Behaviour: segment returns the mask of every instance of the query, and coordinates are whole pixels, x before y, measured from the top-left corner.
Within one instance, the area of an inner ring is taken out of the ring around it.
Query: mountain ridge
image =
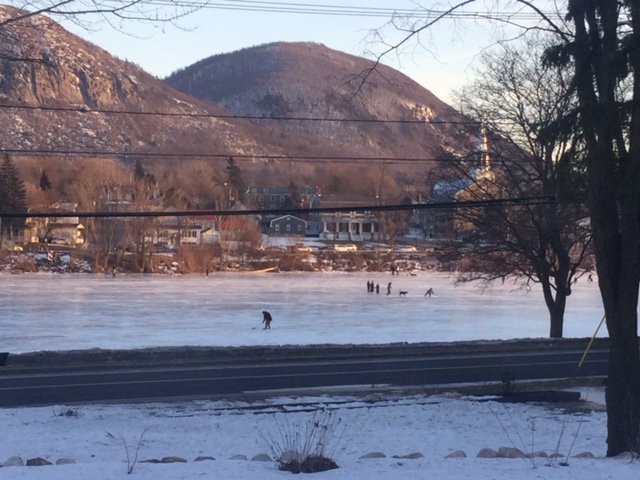
[[[241,121],[233,123],[218,119],[181,120],[187,128],[182,128],[177,136],[170,135],[172,120],[161,116],[134,116],[93,113],[91,118],[81,110],[105,109],[109,110],[198,114],[230,114],[226,110],[213,103],[205,102],[176,91],[132,63],[117,59],[104,50],[68,32],[51,19],[38,15],[0,28],[0,52],[7,56],[32,59],[36,61],[18,62],[0,58],[0,103],[18,105],[54,107],[50,112],[1,109],[0,118],[15,127],[8,135],[0,135],[4,146],[19,149],[34,143],[31,139],[40,137],[40,148],[69,148],[102,149],[147,152],[153,149],[168,150],[178,149],[189,151],[188,144],[207,142],[220,149],[227,149],[230,154],[249,151],[259,153],[265,150],[253,136],[250,125],[242,125]],[[13,14],[18,10],[0,5],[0,19]],[[220,135],[214,141],[201,131],[209,128],[215,129]],[[70,107],[79,111],[58,112],[55,107]],[[181,134],[186,136],[185,141],[179,138]]]
[[[0,121],[11,127],[0,130],[1,146],[23,160],[33,192],[44,163],[29,152],[37,149],[49,153],[47,159],[73,167],[72,158],[57,151],[85,150],[87,160],[104,159],[102,152],[122,152],[117,162],[131,166],[137,155],[172,155],[172,160],[144,159],[144,166],[167,185],[203,200],[194,203],[206,205],[224,180],[225,156],[251,157],[242,164],[249,182],[285,186],[291,181],[336,192],[352,191],[374,197],[396,198],[403,184],[424,188],[424,172],[436,164],[417,161],[412,164],[379,163],[377,157],[439,158],[459,153],[473,144],[469,130],[455,125],[396,123],[384,120],[418,120],[460,118],[459,114],[417,83],[387,66],[376,68],[355,97],[347,80],[372,65],[372,61],[333,50],[320,44],[278,42],[239,51],[249,61],[240,63],[230,54],[219,54],[186,67],[180,72],[197,72],[207,89],[213,78],[225,76],[229,90],[218,89],[219,102],[175,88],[175,77],[160,81],[134,64],[111,56],[108,52],[70,33],[51,19],[40,15],[0,27],[0,105]],[[312,122],[244,119],[246,115],[274,117],[285,115],[291,117],[319,117],[332,121]],[[312,161],[313,156],[343,158],[343,163]],[[18,12],[12,7],[0,6],[0,19]],[[210,155],[195,167],[190,155]],[[36,110],[7,109],[7,104],[29,106]],[[349,158],[373,160],[367,164],[349,164]],[[64,183],[64,175],[50,173],[55,184]],[[344,118],[372,120],[368,123],[342,122]],[[22,57],[36,61],[12,62],[6,57]],[[118,110],[124,114],[103,113],[94,110]],[[140,112],[146,115],[129,115],[125,112]],[[156,115],[152,112],[165,112],[173,115]],[[57,106],[70,111],[56,111]]]
[[[444,120],[461,117],[457,112],[415,81],[390,67],[356,56],[333,50],[321,44],[309,42],[275,42],[205,58],[170,75],[164,80],[171,86],[195,97],[219,103],[236,114],[266,116],[294,116],[336,119],[356,118],[383,122],[388,119],[418,121]],[[461,135],[460,129],[425,123],[422,127],[426,130],[424,139],[418,127],[387,123],[384,130],[370,124],[325,124],[318,127],[307,122],[283,125],[287,131],[314,135],[337,142],[340,147],[350,149],[353,143],[359,143],[368,154],[388,155],[393,153],[403,155],[435,156],[455,152],[457,142],[469,140],[467,131]],[[372,135],[382,137],[396,136],[397,141],[387,140],[377,145]],[[369,73],[366,81],[362,83],[364,71]]]

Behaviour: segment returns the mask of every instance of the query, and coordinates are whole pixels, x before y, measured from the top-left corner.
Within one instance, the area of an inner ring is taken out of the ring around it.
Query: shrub
[[[331,458],[337,451],[340,439],[337,430],[341,420],[337,418],[334,412],[324,411],[315,411],[310,419],[303,423],[290,423],[285,415],[277,421],[276,435],[262,434],[263,439],[272,456],[277,461],[280,470],[296,473],[314,473],[339,468],[336,462]]]

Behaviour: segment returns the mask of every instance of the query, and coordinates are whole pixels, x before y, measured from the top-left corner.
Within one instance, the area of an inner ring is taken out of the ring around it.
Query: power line
[[[224,217],[237,216],[302,215],[322,213],[378,212],[393,211],[405,211],[439,209],[481,208],[504,206],[524,206],[551,204],[555,203],[555,196],[533,196],[535,197],[506,198],[502,199],[442,202],[415,204],[383,205],[373,205],[342,207],[299,208],[284,209],[222,210],[202,210],[174,211],[170,212],[160,211],[101,212],[97,211],[75,212],[16,212],[0,213],[1,218],[67,218],[71,217],[86,218],[121,218],[134,217],[138,218],[183,217],[220,216]]]
[[[378,11],[361,7],[357,9],[346,7],[326,7],[303,6],[299,4],[279,5],[265,5],[271,2],[249,2],[245,5],[233,5],[226,3],[208,3],[193,1],[180,1],[174,6],[182,8],[209,9],[214,10],[223,10],[245,12],[279,13],[292,14],[301,14],[330,16],[390,18],[394,16],[410,16],[414,17],[423,16],[418,14],[414,15],[409,11],[401,13],[392,10],[384,11]],[[171,2],[157,0],[148,2],[153,5],[166,6],[171,6]]]
[[[31,156],[46,156],[51,155],[89,157],[109,157],[128,158],[132,159],[149,157],[156,158],[177,158],[181,159],[192,158],[227,159],[231,157],[237,160],[292,161],[299,160],[313,162],[333,162],[350,163],[373,162],[406,163],[428,162],[439,163],[451,163],[462,159],[454,158],[410,157],[369,157],[365,156],[297,155],[251,154],[218,153],[177,153],[112,151],[57,149],[16,149],[0,148],[0,154]]]
[[[348,118],[314,117],[246,115],[232,114],[196,113],[180,112],[143,111],[102,109],[92,109],[80,107],[58,107],[42,106],[20,105],[0,104],[0,108],[21,110],[38,111],[68,112],[88,114],[97,113],[112,115],[152,116],[175,117],[202,118],[231,119],[260,120],[315,122],[331,122],[377,124],[394,124],[449,125],[478,125],[483,122],[472,120],[429,120],[407,119],[370,119]]]
[[[192,0],[179,0],[175,1],[161,0],[149,0],[148,4],[161,6],[185,8],[261,12],[338,16],[379,17],[388,18],[409,18],[413,19],[430,18],[444,14],[445,10],[430,9],[421,7],[411,8],[391,8],[352,6],[348,6],[336,4],[322,4],[291,2],[236,0],[211,2]],[[461,10],[449,12],[448,17],[458,19],[482,19],[539,20],[539,15],[535,12],[522,10],[509,12],[473,10]],[[547,15],[554,15],[559,14],[555,12]]]
[[[454,11],[433,9],[417,5],[412,8],[392,8],[346,5],[338,3],[318,3],[254,0],[145,0],[144,6],[168,7],[172,9],[182,8],[191,10],[206,9],[235,11],[244,12],[249,11],[254,12],[341,16],[346,16],[419,19],[423,18],[427,19],[447,14],[447,18],[462,19],[502,19],[515,21],[522,20],[540,20],[539,14],[564,16],[567,12],[535,12],[530,9],[522,8],[512,11],[459,9]],[[62,7],[54,9],[50,13],[63,15],[68,14],[91,12],[77,12]],[[122,9],[125,13],[132,4],[126,0],[111,0],[111,3],[124,5]],[[119,10],[115,6],[107,9],[104,13]],[[141,5],[135,3],[139,10]],[[149,7],[150,12],[156,11]]]
[[[464,155],[460,156],[426,157],[391,157],[323,155],[251,154],[219,153],[195,153],[183,152],[179,153],[157,152],[141,152],[106,150],[39,149],[5,148],[0,148],[0,155],[4,154],[19,156],[52,156],[92,158],[114,157],[120,160],[132,160],[140,158],[165,158],[185,160],[192,159],[204,159],[223,160],[231,158],[238,161],[287,162],[295,162],[299,161],[305,163],[328,162],[338,162],[342,164],[377,163],[394,164],[403,163],[412,164],[421,163],[460,164],[464,165],[474,161],[474,157],[479,151],[469,151]],[[516,158],[500,158],[499,165],[522,163]]]

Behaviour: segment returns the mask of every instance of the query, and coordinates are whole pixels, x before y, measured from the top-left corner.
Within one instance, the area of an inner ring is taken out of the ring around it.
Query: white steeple
[[[481,126],[478,137],[477,146],[476,144],[477,163],[475,167],[473,167],[470,173],[472,177],[477,181],[482,179],[487,180],[494,180],[494,175],[491,164],[491,155],[489,151],[489,141],[486,127]]]
[[[477,145],[478,157],[478,166],[484,169],[489,169],[491,166],[491,160],[489,150],[489,141],[486,127],[483,125],[480,129]]]

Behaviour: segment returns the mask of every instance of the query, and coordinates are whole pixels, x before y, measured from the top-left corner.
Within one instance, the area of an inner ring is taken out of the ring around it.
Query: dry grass
[[[280,470],[296,473],[312,473],[339,468],[333,458],[338,450],[341,437],[338,431],[341,422],[334,412],[324,411],[317,411],[305,422],[300,423],[296,422],[290,423],[286,415],[276,419],[276,430],[274,434],[261,432],[261,436],[272,456],[278,463]]]

